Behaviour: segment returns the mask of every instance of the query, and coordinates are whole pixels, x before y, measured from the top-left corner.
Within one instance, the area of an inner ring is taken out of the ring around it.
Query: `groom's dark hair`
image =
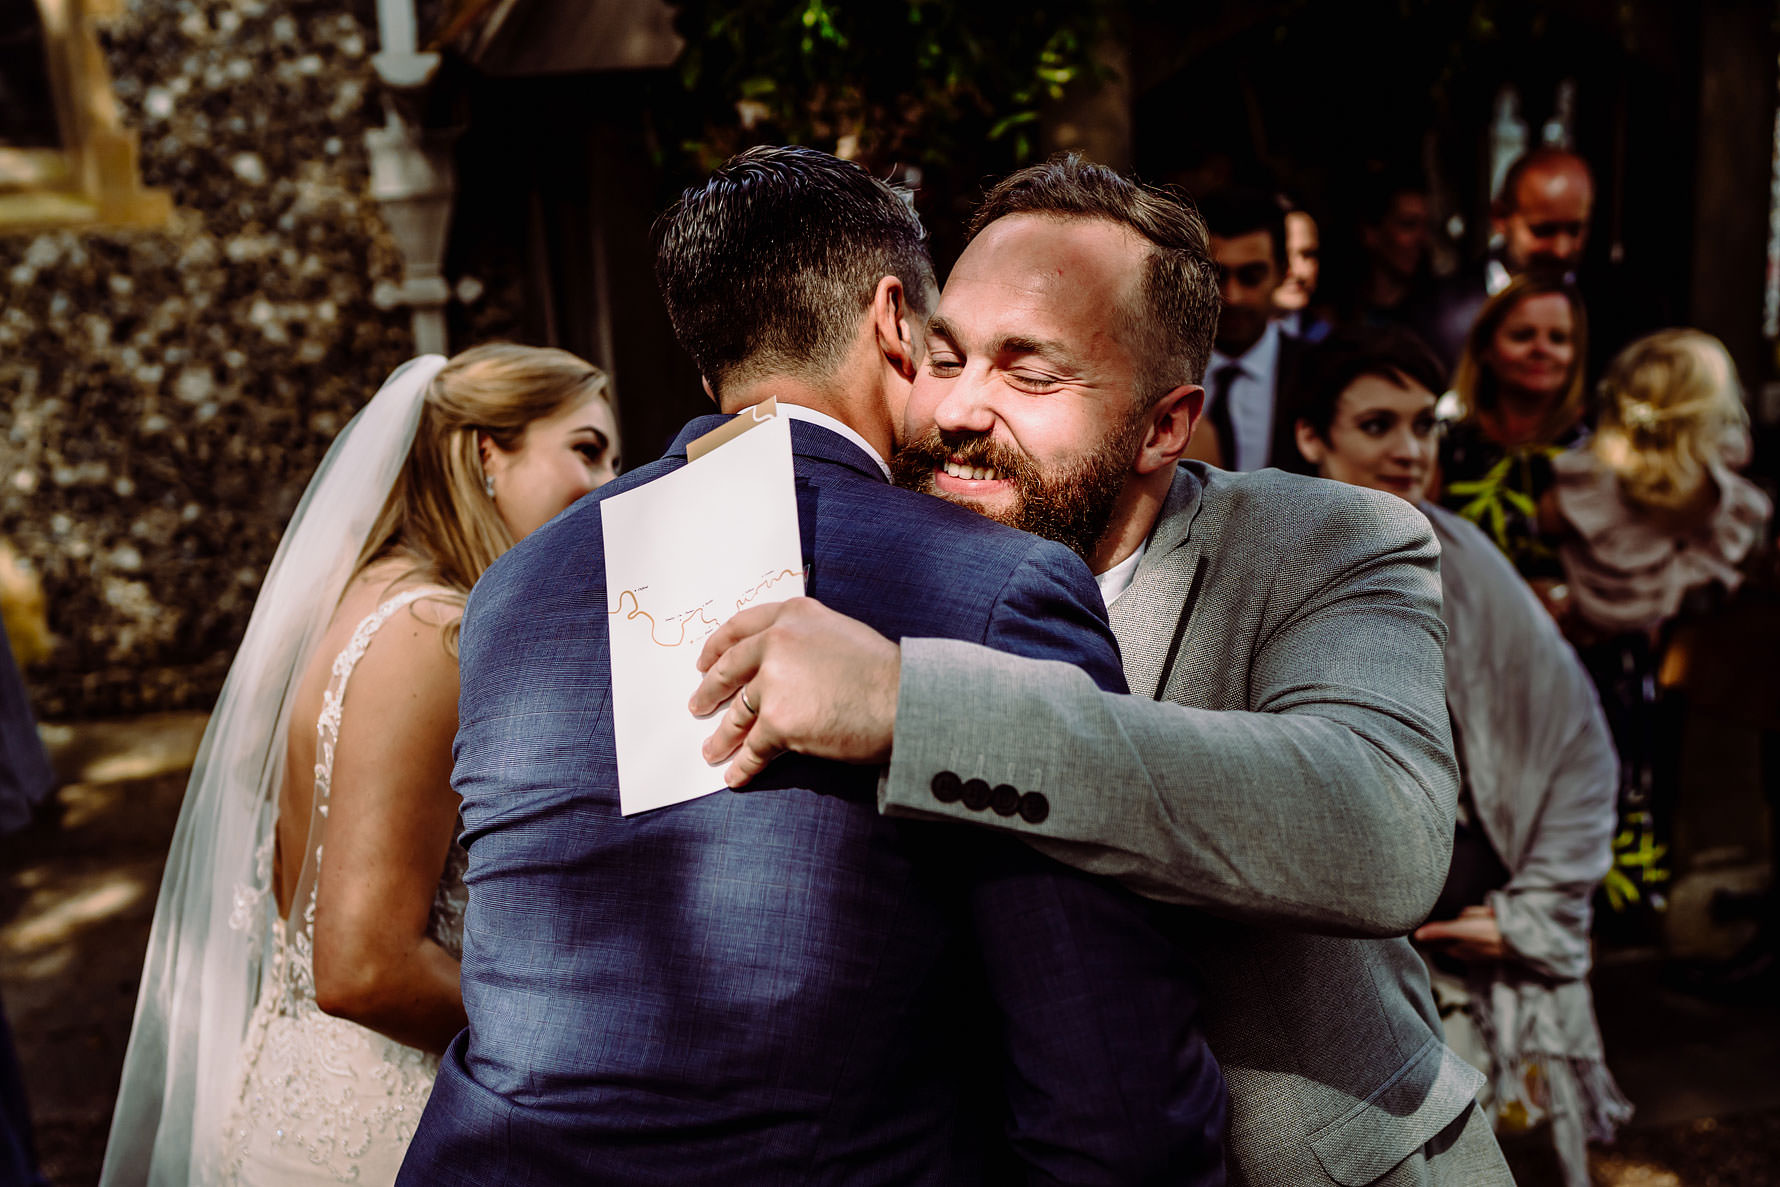
[[[732,157],[703,184],[689,189],[658,219],[656,277],[678,338],[719,398],[725,384],[785,373],[827,377],[839,365],[883,276],[897,276],[915,313],[925,316],[934,284],[925,233],[907,198],[857,165],[811,148],[760,146]]]

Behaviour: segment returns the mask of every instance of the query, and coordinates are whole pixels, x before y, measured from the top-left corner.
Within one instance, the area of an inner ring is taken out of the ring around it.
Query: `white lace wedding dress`
[[[275,1187],[286,1184],[392,1184],[432,1088],[438,1058],[317,1008],[313,965],[316,880],[311,875],[290,920],[278,919],[241,1051],[238,1079],[223,1145],[222,1182],[250,1187]],[[346,647],[335,660],[318,723],[314,785],[315,813],[326,820],[335,748],[349,678],[379,628],[397,611],[437,590],[417,588],[384,602],[358,626]],[[461,954],[466,854],[454,840],[429,918],[428,934],[455,956]],[[247,927],[260,914],[255,892],[238,892],[234,923]],[[259,854],[263,869],[270,871],[270,844]],[[313,845],[312,862],[318,868],[323,844]]]

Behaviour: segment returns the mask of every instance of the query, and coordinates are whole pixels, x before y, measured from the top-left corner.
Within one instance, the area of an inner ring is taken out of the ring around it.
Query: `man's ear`
[[[1320,468],[1327,455],[1327,444],[1307,421],[1299,419],[1294,424],[1294,436],[1299,453],[1312,465]]]
[[[920,351],[915,332],[915,315],[908,305],[907,295],[899,278],[888,275],[881,278],[875,292],[870,314],[878,349],[888,363],[907,380],[913,382],[919,365]]]
[[[1204,400],[1204,389],[1198,385],[1187,384],[1175,388],[1160,399],[1149,414],[1149,427],[1134,465],[1137,474],[1148,474],[1175,465],[1185,451],[1201,418]]]

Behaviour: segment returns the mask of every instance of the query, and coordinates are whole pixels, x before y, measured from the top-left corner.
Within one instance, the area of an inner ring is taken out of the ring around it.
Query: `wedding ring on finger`
[[[748,711],[750,718],[757,716],[759,711],[758,707],[754,704],[749,696],[747,687],[744,685],[740,690],[738,695],[742,704]]]

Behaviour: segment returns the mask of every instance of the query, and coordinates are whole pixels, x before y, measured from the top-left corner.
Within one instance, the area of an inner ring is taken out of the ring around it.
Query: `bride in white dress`
[[[604,374],[566,351],[493,346],[414,360],[397,371],[327,453],[281,542],[194,767],[164,876],[101,1182],[110,1185],[392,1183],[430,1092],[439,1054],[466,1023],[459,987],[465,853],[456,845],[456,799],[449,786],[458,683],[454,638],[464,599],[476,579],[505,549],[616,473],[616,434]]]

